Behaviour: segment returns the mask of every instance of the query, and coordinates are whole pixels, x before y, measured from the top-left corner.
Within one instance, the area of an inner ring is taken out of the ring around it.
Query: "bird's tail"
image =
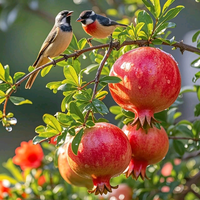
[[[36,72],[31,75],[27,81],[25,87],[25,89],[31,89],[32,86],[37,76],[40,71],[40,70]],[[32,66],[36,68],[37,68],[49,62],[50,60],[49,59],[45,57],[46,58],[42,57],[41,57],[35,66]]]

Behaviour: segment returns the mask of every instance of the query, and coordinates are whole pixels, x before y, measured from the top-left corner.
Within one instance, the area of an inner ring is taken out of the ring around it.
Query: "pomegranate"
[[[124,172],[128,165],[131,159],[131,147],[127,137],[120,128],[114,125],[107,123],[101,122],[103,123],[96,123],[93,127],[85,129],[80,143],[78,149],[77,156],[72,152],[71,143],[69,143],[67,159],[72,170],[81,176],[87,178],[92,178],[94,187],[93,186],[93,190],[89,191],[91,193],[95,193],[95,195],[101,194],[107,194],[107,192],[111,192],[113,188],[117,188],[110,185],[110,181],[111,177],[117,176]]]
[[[84,178],[75,173],[70,167],[68,163],[66,153],[67,155],[67,142],[62,148],[61,146],[59,150],[60,152],[58,158],[58,168],[60,173],[64,180],[70,184],[74,185],[75,186],[82,187],[86,187],[87,189],[91,189],[93,188],[93,184],[92,179],[86,178]]]
[[[116,61],[112,67],[110,72],[110,76],[115,76],[120,77],[122,81],[118,83],[109,83],[109,89],[111,94],[116,103],[124,109],[131,111],[135,113],[135,117],[134,124],[136,124],[140,127],[148,126],[152,127],[152,125],[155,121],[154,117],[154,113],[159,112],[167,108],[172,105],[178,96],[181,86],[181,78],[177,63],[171,55],[157,48],[149,47],[139,47],[128,52],[124,54]]]
[[[137,179],[140,175],[143,180],[147,178],[146,173],[146,167],[151,164],[155,164],[159,162],[164,158],[168,151],[169,146],[169,142],[167,134],[163,127],[160,128],[162,129],[155,128],[157,127],[149,128],[147,132],[145,129],[141,128],[137,129],[136,125],[133,126],[129,124],[130,125],[125,125],[122,129],[127,136],[131,145],[132,151],[132,157],[127,173],[126,171],[126,175],[128,178],[131,174],[133,178],[137,180]]]

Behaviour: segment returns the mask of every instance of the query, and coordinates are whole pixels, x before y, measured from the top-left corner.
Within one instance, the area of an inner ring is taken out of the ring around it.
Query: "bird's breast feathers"
[[[110,35],[111,35],[114,30],[117,27],[113,26],[105,26],[101,25],[96,19],[96,21],[90,24],[86,25],[83,24],[83,28],[85,31],[87,33],[92,36],[92,37],[102,39],[100,38],[105,38]]]
[[[55,57],[58,56],[66,50],[70,43],[73,35],[72,31],[68,32],[70,31],[62,31],[59,27],[57,35],[54,41],[55,42],[52,42],[48,47],[48,51],[47,49],[44,53],[44,57],[46,56],[49,57],[47,56],[51,57]]]

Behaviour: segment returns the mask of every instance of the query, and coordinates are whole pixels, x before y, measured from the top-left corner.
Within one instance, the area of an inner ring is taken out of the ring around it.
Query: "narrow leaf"
[[[118,83],[122,80],[118,77],[114,76],[106,76],[102,78],[98,81],[100,82],[103,83],[101,82],[108,83]]]
[[[192,42],[196,42],[198,37],[200,34],[200,30],[198,31],[194,34],[192,38]]]
[[[68,66],[65,66],[63,70],[64,70],[64,75],[67,80],[67,83],[77,86],[79,85],[78,82],[78,78],[77,74],[75,70],[71,65],[66,65]]]
[[[0,64],[0,80],[4,81],[5,79],[5,70],[1,63]]]
[[[183,143],[181,141],[177,140],[173,140],[173,144],[174,148],[178,154],[182,156],[185,152],[185,148]]]
[[[163,7],[162,12],[163,15],[169,7],[175,0],[167,0]]]
[[[7,180],[12,184],[14,185],[14,184],[18,183],[18,181],[11,177],[5,174],[0,174],[0,181]]]
[[[152,0],[154,6],[155,14],[156,18],[159,18],[161,10],[160,1],[161,0]]]
[[[84,132],[84,131],[82,128],[75,136],[72,142],[72,150],[76,156],[78,152],[78,148],[81,141],[82,136]]]
[[[45,140],[47,138],[45,137],[35,136],[33,139],[33,144],[38,144]]]
[[[82,123],[83,121],[84,123],[84,117],[82,113],[78,107],[77,106],[75,102],[71,102],[69,106],[70,113],[72,113],[79,117]]]
[[[44,114],[43,117],[43,121],[48,125],[54,129],[58,131],[59,134],[62,130],[62,129],[59,122],[58,121],[55,117],[49,114]]]
[[[9,98],[11,102],[15,105],[31,104],[33,103],[30,101],[31,100],[25,99],[22,97],[10,96],[10,98]]]
[[[5,71],[5,80],[8,81],[9,80],[10,72],[9,65],[5,65],[4,67]]]
[[[98,99],[93,99],[92,102],[92,104],[94,108],[98,113],[103,114],[107,114],[109,111],[105,104],[101,101]]]
[[[23,182],[24,180],[22,174],[18,168],[14,165],[11,158],[10,157],[6,163],[3,163],[3,165],[6,169],[10,171],[10,173],[14,176],[12,177],[16,177],[14,178],[20,182]]]
[[[154,5],[146,0],[142,0],[145,5],[147,8],[154,16],[156,18],[155,12],[155,8]]]
[[[193,61],[192,60],[191,67],[197,68],[200,68],[200,57],[198,58]]]
[[[82,50],[85,46],[87,43],[87,39],[85,38],[81,38],[83,39],[79,40],[78,45],[80,50]]]
[[[26,74],[23,72],[16,72],[13,77],[15,83]]]
[[[200,116],[200,103],[195,106],[194,114],[196,117]]]
[[[51,66],[48,66],[42,69],[41,72],[41,76],[43,77],[47,75],[50,71],[53,66],[54,65],[49,65]]]

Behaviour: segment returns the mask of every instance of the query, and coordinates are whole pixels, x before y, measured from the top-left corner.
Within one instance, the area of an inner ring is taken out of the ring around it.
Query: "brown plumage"
[[[73,35],[72,30],[70,23],[71,14],[74,12],[65,10],[58,13],[58,14],[55,19],[55,23],[52,29],[47,37],[43,43],[36,60],[33,64],[33,67],[37,68],[51,61],[49,58],[52,58],[58,56],[66,50],[70,43]],[[26,89],[30,89],[32,86],[39,72],[40,71],[37,71],[30,76],[25,86]]]

